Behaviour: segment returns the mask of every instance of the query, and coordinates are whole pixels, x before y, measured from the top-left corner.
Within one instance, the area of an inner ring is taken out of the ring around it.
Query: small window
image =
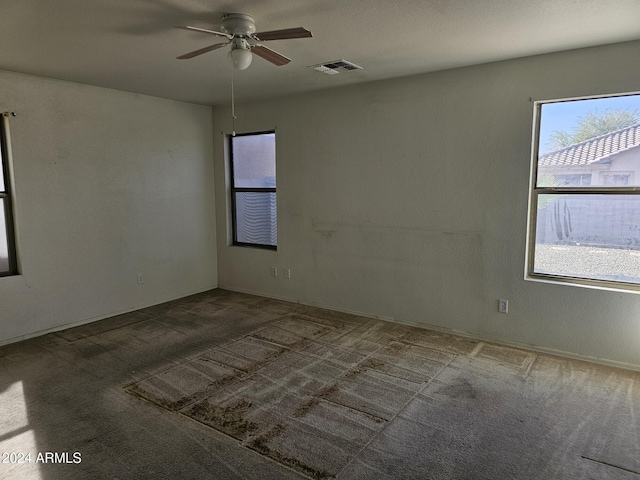
[[[11,184],[9,162],[9,158],[8,133],[6,125],[7,121],[6,114],[2,114],[2,122],[0,122],[0,276],[16,275],[18,273],[13,222],[13,216],[12,197],[10,188]]]
[[[276,249],[277,243],[276,163],[275,152],[275,132],[262,132],[260,133],[240,134],[230,137],[231,191],[231,196],[233,224],[233,243],[237,245],[270,248]]]
[[[609,186],[627,186],[631,184],[631,179],[632,173],[602,173],[602,184]]]
[[[553,183],[545,186],[582,186],[591,184],[591,174],[552,174]]]
[[[640,93],[614,96],[543,102],[536,102],[536,131],[533,154],[527,271],[527,278],[557,281],[597,287],[640,290]]]

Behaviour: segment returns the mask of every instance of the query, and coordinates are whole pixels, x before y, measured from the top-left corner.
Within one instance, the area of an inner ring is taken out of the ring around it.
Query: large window
[[[13,227],[13,215],[9,158],[9,143],[7,121],[7,114],[1,114],[0,131],[0,237],[0,276],[14,275],[18,273],[16,256],[14,230]]]
[[[535,103],[536,132],[534,140],[529,228],[527,278],[564,282],[597,287],[640,290],[640,93],[612,96]]]
[[[233,241],[234,245],[252,246],[275,249],[277,244],[276,174],[275,143],[275,132],[262,132],[261,133],[241,134],[230,137],[230,160],[233,227]]]

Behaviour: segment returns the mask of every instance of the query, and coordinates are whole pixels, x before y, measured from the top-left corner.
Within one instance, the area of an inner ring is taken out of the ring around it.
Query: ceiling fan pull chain
[[[235,105],[234,84],[234,79],[233,68],[231,71],[231,98],[232,120],[232,136],[236,136],[235,127],[235,119],[237,118],[235,114]]]

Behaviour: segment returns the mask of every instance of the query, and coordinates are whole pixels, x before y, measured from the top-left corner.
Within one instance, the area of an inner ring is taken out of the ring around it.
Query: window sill
[[[524,278],[526,281],[530,281],[558,285],[587,288],[607,291],[627,293],[640,294],[640,285],[631,283],[607,281],[603,280],[596,280],[574,277],[567,277],[548,274],[531,273],[527,273]]]

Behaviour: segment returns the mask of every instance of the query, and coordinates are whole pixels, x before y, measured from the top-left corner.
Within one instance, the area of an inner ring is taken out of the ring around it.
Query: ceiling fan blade
[[[232,35],[222,32],[215,31],[197,27],[189,26],[175,26],[174,28],[182,29],[192,31],[202,32],[212,34],[218,36],[224,37],[228,39],[232,39],[234,35]]]
[[[228,43],[218,43],[187,53],[177,57],[177,59],[189,59],[194,57],[208,52],[228,45]]]
[[[301,27],[297,27],[299,28],[294,28],[255,33],[253,36],[258,38],[261,41],[266,41],[282,39],[303,38],[307,38],[312,37],[312,33],[309,31]]]
[[[250,50],[255,54],[272,63],[277,66],[287,65],[291,60],[291,59],[282,55],[267,47],[260,45],[256,45]]]

